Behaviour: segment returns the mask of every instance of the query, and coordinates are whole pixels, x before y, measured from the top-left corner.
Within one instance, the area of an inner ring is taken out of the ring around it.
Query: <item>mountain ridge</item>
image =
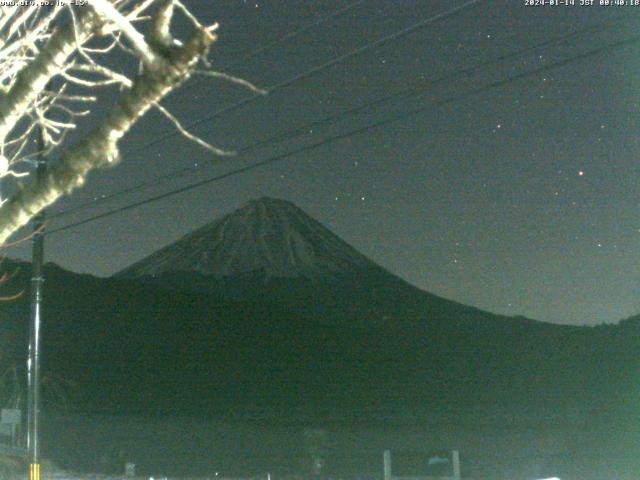
[[[240,208],[199,228],[115,274],[114,277],[154,276],[169,271],[187,271],[222,277],[250,274],[261,270],[266,277],[298,277],[309,278],[326,275],[339,275],[363,268],[381,268],[332,232],[289,201],[267,197],[251,201]]]
[[[401,320],[421,321],[425,318],[482,316],[496,318],[493,314],[422,290],[374,262],[289,201],[267,197],[261,197],[199,228],[127,267],[114,275],[114,279],[136,279],[172,289],[201,292],[226,300],[249,299],[256,302],[284,304],[295,311],[322,321],[331,318],[361,323],[388,323]],[[530,323],[539,321],[522,317],[520,321]]]
[[[576,417],[579,425],[560,434],[563,440],[574,434],[577,439],[564,449],[570,454],[593,441],[593,431],[603,431],[594,452],[609,444],[611,453],[621,450],[615,432],[622,432],[638,414],[637,374],[640,356],[640,321],[635,317],[617,325],[596,327],[559,325],[522,318],[496,315],[421,291],[375,265],[351,262],[346,270],[324,270],[308,277],[275,276],[251,269],[241,275],[219,276],[167,270],[154,276],[103,278],[73,273],[51,264],[46,265],[42,313],[42,376],[63,379],[70,385],[68,410],[83,415],[150,416],[160,418],[179,416],[225,421],[229,419],[285,425],[362,427],[404,425],[413,430],[420,425],[431,434],[465,438],[465,423],[503,429],[505,440],[514,435],[514,418],[524,418],[519,427],[552,439],[557,425]],[[0,302],[0,348],[4,362],[24,363],[28,335],[29,295],[12,302]],[[30,271],[24,264],[10,282],[12,292],[30,289]],[[58,411],[47,388],[43,388],[43,410]],[[630,431],[627,444],[636,447],[640,432]],[[290,265],[309,266],[299,255]],[[447,419],[439,426],[432,425],[434,416]],[[17,265],[7,260],[4,267],[12,272]],[[70,458],[77,458],[77,446],[69,449]],[[190,448],[202,448],[201,442],[193,439]],[[49,436],[56,439],[60,430],[50,429]],[[102,427],[96,427],[95,435],[102,438]],[[79,436],[75,444],[87,442]]]
[[[636,324],[600,329],[552,324],[519,317],[496,315],[423,292],[377,266],[326,230],[301,217],[311,233],[318,231],[338,248],[336,256],[348,260],[343,270],[326,269],[338,264],[325,254],[318,270],[306,278],[309,269],[294,269],[298,277],[268,275],[250,269],[237,276],[217,276],[204,273],[172,270],[173,262],[163,262],[187,247],[152,258],[159,274],[128,277],[123,275],[105,279],[72,273],[49,264],[46,270],[44,309],[50,331],[44,344],[51,358],[57,359],[57,372],[73,372],[74,379],[85,381],[83,405],[96,409],[95,398],[109,398],[98,407],[119,409],[170,408],[176,398],[182,398],[196,412],[206,412],[214,402],[253,402],[252,395],[259,395],[270,408],[303,401],[312,412],[327,405],[349,405],[349,412],[371,402],[390,408],[402,403],[408,408],[432,408],[449,405],[531,405],[544,410],[548,405],[589,405],[590,397],[602,402],[607,396],[592,387],[604,378],[626,388],[626,379],[614,371],[618,362],[626,371],[637,363],[627,351],[637,349],[636,341],[624,338],[638,328]],[[250,203],[239,218],[243,224],[231,230],[249,242],[265,238],[260,229],[292,224],[281,218],[274,224],[264,224],[281,213],[264,214],[271,199]],[[95,375],[103,376],[105,386],[86,383],[87,358],[93,358]],[[196,242],[205,242],[220,225],[221,219],[195,232]],[[270,237],[286,256],[290,243],[285,243],[288,234],[299,235],[286,229],[284,235]],[[322,252],[335,252],[304,232],[298,236]],[[284,265],[310,267],[309,256],[288,256],[293,262]],[[4,306],[7,312],[19,308],[29,311],[25,298]],[[298,216],[297,207],[276,200],[276,207]],[[264,245],[261,260],[283,266],[266,254],[278,250]],[[136,393],[130,397],[113,389],[120,382]],[[16,285],[29,285],[28,271],[23,268]],[[188,260],[197,267],[201,250]],[[24,323],[13,323],[24,336]],[[94,339],[99,339],[101,347],[94,352]],[[370,385],[374,377],[380,386]]]

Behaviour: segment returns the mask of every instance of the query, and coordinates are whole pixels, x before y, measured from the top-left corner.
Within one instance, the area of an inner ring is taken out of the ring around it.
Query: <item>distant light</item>
[[[584,173],[586,173],[582,170],[581,169],[578,173],[579,176],[584,176]],[[542,480],[546,480],[548,479],[544,479]],[[551,480],[553,480],[552,478]]]
[[[539,479],[537,480],[561,480],[557,477],[549,477],[551,478]]]

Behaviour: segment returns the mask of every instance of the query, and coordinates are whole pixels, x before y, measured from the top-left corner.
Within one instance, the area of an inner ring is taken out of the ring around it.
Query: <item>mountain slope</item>
[[[177,403],[195,414],[208,414],[211,405],[275,409],[296,404],[316,413],[324,409],[342,415],[373,405],[385,412],[476,406],[490,408],[545,410],[563,405],[583,408],[608,402],[613,392],[628,392],[626,372],[633,367],[638,341],[621,337],[619,328],[601,330],[548,324],[520,318],[501,317],[420,291],[374,264],[288,202],[263,199],[199,230],[108,280],[74,274],[53,266],[46,268],[44,346],[52,374],[69,376],[80,386],[78,404],[84,409],[165,412]],[[11,345],[25,344],[28,308],[26,298],[0,306],[0,313],[9,320],[0,327],[8,353]],[[15,286],[29,288],[28,266],[15,279]],[[236,243],[254,253],[249,256]],[[19,333],[24,340],[13,341]]]
[[[556,424],[577,424],[584,435],[574,442],[581,450],[600,431],[595,450],[621,451],[620,432],[624,432],[626,445],[637,445],[640,433],[630,418],[637,418],[640,399],[636,382],[640,371],[640,321],[636,318],[615,325],[593,328],[564,326],[492,314],[423,292],[376,265],[288,202],[263,198],[165,248],[109,279],[76,274],[49,264],[45,270],[42,336],[45,408],[49,414],[56,404],[47,385],[51,380],[68,382],[69,409],[81,414],[96,413],[112,415],[185,416],[293,425],[376,425],[403,424],[412,429],[421,424],[429,434],[446,436],[471,424],[511,437],[516,419],[545,439]],[[15,302],[0,302],[0,352],[5,365],[25,363],[29,308],[27,294]],[[5,294],[29,288],[29,265],[22,264]],[[18,265],[7,260],[2,266],[12,272]],[[48,435],[57,440],[60,431],[53,428]]]
[[[500,318],[474,308],[419,290],[370,260],[289,201],[263,197],[191,233],[130,266],[113,277],[120,279],[136,279],[178,290],[206,293],[222,300],[240,300],[285,306],[293,311],[324,322],[332,321],[371,324],[402,322],[420,322],[426,320],[455,322],[470,319],[490,322]],[[517,322],[534,323],[521,317]]]
[[[492,438],[502,435],[509,440],[517,427],[551,440],[557,430],[562,438],[577,424],[578,436],[563,448],[570,459],[573,446],[596,445],[588,451],[627,452],[640,440],[637,424],[627,419],[637,417],[640,400],[636,383],[640,369],[640,322],[635,318],[619,325],[594,328],[562,326],[507,318],[468,308],[466,316],[448,315],[445,310],[426,318],[432,321],[346,322],[340,310],[323,312],[322,321],[278,303],[222,300],[206,294],[165,288],[145,282],[78,275],[51,265],[46,268],[42,330],[45,419],[60,402],[52,397],[51,381],[68,383],[68,409],[84,416],[94,413],[122,416],[135,414],[157,417],[186,416],[289,426],[313,425],[372,428],[404,425],[413,432],[421,427],[430,435],[462,439],[467,427],[485,429],[489,439],[486,450],[493,448]],[[12,360],[22,364],[26,355],[28,295],[17,301],[0,303],[0,346],[5,366]],[[25,265],[12,281],[12,287],[29,289],[29,268]],[[179,438],[180,444],[208,455],[200,439]],[[77,445],[89,442],[80,434],[66,451],[69,458],[77,459]],[[60,439],[60,426],[45,432],[52,444]],[[134,450],[124,439],[110,437],[107,443]],[[89,437],[101,439],[105,432],[101,423]],[[588,470],[595,457],[582,464]]]
[[[338,419],[360,418],[401,417],[410,412],[464,411],[469,408],[538,415],[548,411],[597,408],[630,392],[630,369],[637,367],[638,342],[635,325],[598,329],[520,322],[487,314],[429,322],[398,322],[379,324],[335,321],[321,322],[283,306],[249,301],[222,301],[201,293],[169,290],[143,282],[94,278],[50,266],[46,270],[43,315],[43,364],[46,374],[72,382],[72,409],[110,413],[177,413],[205,416],[257,411],[287,419],[289,414]],[[18,301],[0,304],[0,334],[6,361],[13,348],[16,362],[26,354],[28,296]],[[29,288],[28,267],[24,265],[14,284]]]
[[[512,318],[496,315],[421,291],[372,262],[290,202],[263,197],[177,241],[124,270],[115,278],[151,283],[177,291],[202,293],[221,302],[248,302],[264,312],[237,330],[272,328],[286,336],[277,340],[262,330],[264,337],[273,339],[269,347],[286,357],[285,351],[297,352],[322,373],[321,390],[328,394],[331,377],[351,399],[359,398],[357,392],[371,392],[368,384],[375,377],[388,387],[376,391],[369,401],[392,405],[401,395],[409,404],[438,405],[470,402],[485,405],[530,404],[542,409],[544,405],[600,405],[614,384],[626,391],[628,377],[614,372],[616,361],[628,368],[634,363],[623,349],[610,353],[604,345],[611,345],[611,338],[597,336],[591,329],[547,324],[520,317]],[[326,352],[325,348],[339,337],[342,351]],[[314,389],[309,382],[317,373],[298,383]],[[288,319],[281,323],[275,317]]]
[[[259,273],[266,277],[307,278],[327,277],[348,275],[361,270],[378,268],[376,265],[293,204],[287,201],[263,197],[226,216],[199,229],[120,272],[117,276],[126,277],[154,276],[169,272],[193,272],[203,275],[226,277]]]
[[[262,198],[163,249],[111,279],[100,279],[48,266],[45,287],[45,350],[53,376],[69,376],[80,388],[77,403],[82,409],[167,412],[178,401],[185,410],[205,415],[212,405],[234,405],[254,408],[257,403],[268,410],[298,404],[311,413],[340,406],[341,416],[367,405],[377,405],[384,411],[392,407],[420,408],[478,402],[487,406],[522,382],[526,382],[508,402],[520,403],[545,381],[579,393],[583,377],[560,375],[552,381],[523,374],[539,361],[552,366],[549,371],[560,371],[564,354],[558,347],[565,344],[568,352],[584,352],[577,329],[497,316],[422,292],[379,267],[288,202]],[[0,308],[11,319],[28,318],[27,297]],[[5,341],[6,346],[26,343],[26,323],[11,321],[4,324],[9,339],[22,334],[21,342]],[[14,283],[28,289],[28,266],[24,266]],[[489,393],[481,383],[493,385]],[[490,370],[497,377],[486,380]]]

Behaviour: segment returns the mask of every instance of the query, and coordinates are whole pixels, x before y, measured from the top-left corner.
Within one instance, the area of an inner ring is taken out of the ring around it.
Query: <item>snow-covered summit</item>
[[[281,277],[288,278],[303,277],[312,279],[329,275],[354,274],[362,270],[379,269],[379,267],[292,203],[284,200],[265,197],[252,201],[236,211],[206,225],[121,271],[117,276],[126,277],[152,276],[173,272],[196,272],[200,274],[224,277],[259,273],[267,277]]]

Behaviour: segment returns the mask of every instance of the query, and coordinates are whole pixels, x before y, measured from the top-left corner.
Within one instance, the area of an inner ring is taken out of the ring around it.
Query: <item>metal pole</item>
[[[40,335],[42,302],[44,246],[43,232],[45,221],[45,212],[43,209],[34,219],[33,225],[34,231],[32,242],[32,270],[30,298],[31,302],[31,316],[29,350],[29,356],[27,364],[28,378],[27,445],[29,456],[29,480],[40,480],[39,445],[39,423],[41,382],[40,377]],[[45,142],[41,126],[38,141],[39,154],[37,158],[36,181],[42,180],[47,172],[46,158],[44,154]]]
[[[383,455],[383,464],[384,480],[392,480],[392,462],[391,451],[389,450],[384,450]]]
[[[458,450],[453,450],[452,453],[453,472],[453,476],[454,480],[461,480],[460,459]]]

